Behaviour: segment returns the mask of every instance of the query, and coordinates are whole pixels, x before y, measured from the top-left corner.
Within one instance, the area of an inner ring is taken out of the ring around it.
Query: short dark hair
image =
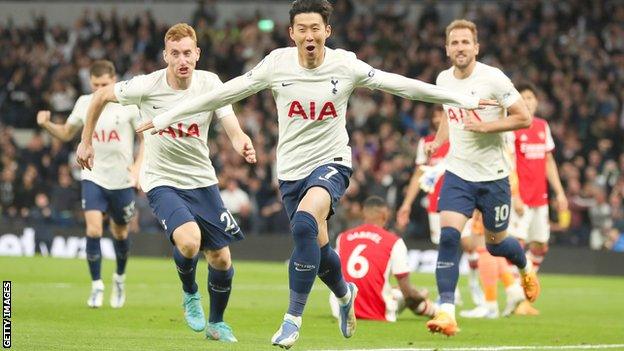
[[[384,208],[388,207],[387,202],[382,198],[378,196],[370,196],[365,200],[363,204],[363,208]]]
[[[533,94],[537,96],[538,95],[538,91],[535,85],[529,82],[521,82],[515,85],[518,92],[522,93],[522,92],[527,90],[532,92]]]
[[[332,5],[326,0],[297,0],[292,3],[291,9],[289,10],[290,20],[291,27],[294,22],[294,18],[297,14],[306,13],[318,13],[323,18],[324,24],[328,25],[333,9]]]
[[[100,77],[104,75],[104,74],[108,74],[112,77],[116,76],[115,75],[115,68],[112,62],[107,60],[98,60],[93,62],[90,68],[90,75],[96,77]]]

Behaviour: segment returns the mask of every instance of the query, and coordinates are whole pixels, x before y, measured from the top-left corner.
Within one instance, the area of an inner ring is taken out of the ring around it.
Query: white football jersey
[[[357,59],[354,53],[339,49],[325,48],[324,63],[313,69],[307,69],[299,65],[297,47],[275,49],[253,69],[246,74],[226,82],[223,87],[156,117],[152,122],[158,131],[182,119],[181,115],[196,111],[211,110],[242,99],[263,89],[272,89],[278,113],[279,135],[277,150],[277,177],[282,180],[297,180],[307,177],[316,167],[334,162],[351,168],[351,155],[345,117],[349,98],[353,90],[358,87],[383,90],[402,97],[437,103],[446,103],[469,108],[477,108],[479,99],[419,81],[375,69],[364,62]]]
[[[153,135],[148,131],[143,134],[145,141],[145,151],[143,163],[141,167],[140,182],[143,191],[147,192],[156,186],[169,186],[181,189],[194,189],[217,184],[217,178],[209,156],[209,149],[207,143],[208,131],[213,115],[211,110],[190,115],[186,115],[184,120],[164,129],[161,133]],[[166,79],[166,69],[161,69],[150,74],[137,76],[129,80],[116,83],[114,89],[117,100],[123,105],[134,105],[138,106],[142,120],[148,120],[178,104],[183,104],[189,99],[216,88],[222,84],[217,75],[208,71],[195,70],[189,87],[184,90],[176,90],[170,87]],[[218,119],[234,113],[230,104],[215,111]]]
[[[484,109],[469,111],[444,104],[444,108],[448,118],[450,149],[446,161],[447,170],[468,181],[490,181],[504,178],[509,175],[511,163],[506,152],[506,144],[504,133],[478,133],[464,130],[463,119],[469,114],[478,120],[486,122],[508,117],[506,109],[521,98],[520,94],[515,88],[510,80],[500,69],[477,62],[473,72],[469,77],[462,79],[455,78],[453,74],[454,68],[452,67],[440,73],[437,78],[437,85],[484,99],[492,99],[498,101],[501,106],[489,106]]]
[[[128,168],[133,164],[133,157],[135,130],[138,125],[139,111],[135,106],[125,106],[115,103],[110,103],[105,106],[97,123],[92,137],[92,141],[95,154],[94,165],[91,171],[87,169],[82,169],[82,179],[91,181],[109,190],[128,188],[132,186]],[[67,120],[69,124],[80,127],[84,126],[87,116],[87,111],[92,98],[92,94],[81,96],[76,102],[72,111]]]

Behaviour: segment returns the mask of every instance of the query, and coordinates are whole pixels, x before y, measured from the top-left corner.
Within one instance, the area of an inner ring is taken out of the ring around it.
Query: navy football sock
[[[101,263],[102,259],[101,255],[100,238],[99,237],[95,238],[87,236],[86,241],[86,256],[90,272],[91,278],[93,281],[101,279]]]
[[[450,227],[442,227],[441,232],[436,270],[436,278],[438,290],[440,298],[440,303],[447,303],[454,304],[454,295],[459,275],[460,243],[460,233],[457,229]]]
[[[302,316],[307,299],[317,274],[320,260],[320,250],[317,243],[318,227],[316,220],[311,214],[303,211],[297,211],[293,217],[292,222],[292,229],[294,241],[294,248],[289,263],[289,277],[290,299],[288,314],[295,316]]]
[[[503,241],[498,244],[486,244],[487,249],[491,255],[496,256],[501,256],[506,258],[520,269],[526,268],[527,262],[525,253],[517,239],[510,237],[506,237]]]
[[[209,270],[208,277],[208,290],[210,298],[210,304],[209,323],[215,323],[222,322],[224,313],[227,306],[231,290],[232,280],[234,274],[234,270],[232,266],[227,270],[224,271],[216,269],[209,265],[208,270]]]
[[[130,245],[129,239],[120,239],[122,240],[113,239],[113,245],[115,250],[117,267],[116,272],[119,276],[124,274],[128,258],[128,254]]]
[[[176,266],[178,274],[183,286],[184,291],[189,294],[193,294],[197,292],[198,288],[195,279],[196,271],[196,267],[198,260],[198,255],[192,258],[188,258],[184,257],[180,251],[174,246],[173,252],[173,256]]]
[[[320,248],[320,261],[318,273],[319,278],[323,281],[334,294],[337,297],[342,297],[346,295],[348,291],[346,283],[341,272],[341,263],[339,257],[329,244],[327,244]]]

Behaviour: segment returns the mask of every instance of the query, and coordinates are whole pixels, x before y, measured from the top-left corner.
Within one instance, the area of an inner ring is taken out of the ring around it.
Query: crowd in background
[[[620,250],[624,244],[624,155],[622,147],[624,132],[624,6],[617,6],[617,1],[572,1],[544,3],[530,0],[483,3],[465,8],[465,17],[478,23],[481,61],[501,68],[513,81],[528,80],[540,88],[538,116],[548,119],[556,145],[554,153],[570,203],[571,221],[569,228],[560,228],[553,212],[553,242]],[[158,23],[148,11],[134,19],[115,12],[99,13],[87,12],[72,25],[49,25],[44,17],[34,17],[30,26],[0,25],[0,203],[3,222],[39,223],[72,226],[81,223],[79,173],[72,161],[76,143],[65,144],[43,136],[35,121],[38,109],[52,109],[54,121],[63,124],[79,95],[89,93],[89,64],[98,58],[114,61],[120,81],[165,67],[162,57],[164,31],[173,23]],[[417,140],[431,132],[429,118],[432,106],[397,98],[385,93],[361,89],[354,91],[347,114],[355,170],[349,187],[329,228],[334,234],[359,221],[362,200],[371,195],[381,195],[395,208],[401,204],[403,192],[413,170]],[[444,24],[437,6],[426,6],[417,21],[409,21],[405,4],[367,2],[368,11],[356,12],[352,1],[337,1],[332,19],[333,32],[327,46],[349,49],[374,67],[433,83],[437,74],[449,66],[444,49]],[[278,132],[276,108],[270,91],[263,91],[234,106],[243,129],[253,137],[259,163],[250,167],[234,152],[219,125],[214,123],[208,141],[225,202],[248,233],[288,232],[289,225],[280,201],[275,172],[275,150]],[[218,73],[223,82],[250,69],[272,49],[291,44],[287,34],[287,17],[271,31],[262,31],[257,24],[262,15],[230,21],[218,28],[211,25],[219,14],[213,1],[200,6],[189,20],[196,30],[202,55],[197,67]],[[155,231],[159,229],[143,194],[139,195],[134,230]],[[406,236],[427,237],[428,229],[422,202],[416,201]],[[34,135],[22,149],[16,146],[14,128],[35,130]]]

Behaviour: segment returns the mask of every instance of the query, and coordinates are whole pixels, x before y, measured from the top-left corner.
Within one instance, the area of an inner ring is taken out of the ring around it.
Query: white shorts
[[[430,230],[430,234],[432,243],[438,245],[440,240],[441,230],[440,217],[440,213],[436,212],[428,212],[429,226]],[[472,220],[473,219],[469,219],[464,228],[461,234],[461,238],[467,237],[471,236]]]
[[[508,230],[509,234],[519,239],[523,240],[527,243],[532,242],[547,243],[550,237],[549,214],[549,209],[548,205],[544,205],[536,207],[530,207],[524,204],[524,212],[523,216],[519,216],[512,208],[510,216],[510,224]]]

